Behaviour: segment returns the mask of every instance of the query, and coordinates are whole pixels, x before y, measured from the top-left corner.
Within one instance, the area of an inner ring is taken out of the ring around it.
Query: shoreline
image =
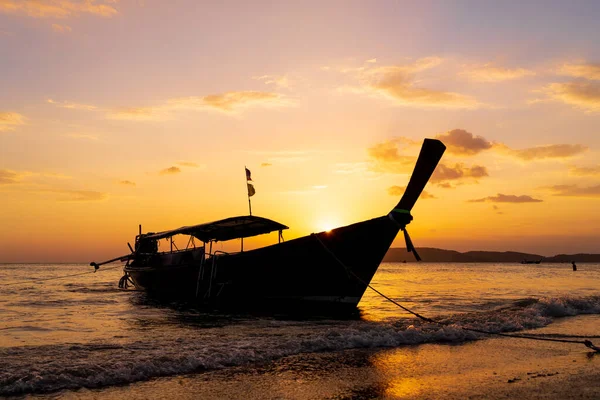
[[[505,398],[600,399],[600,352],[592,352],[582,345],[503,338],[487,338],[482,340],[458,344],[427,344],[393,348],[357,349],[333,352],[299,354],[259,364],[252,364],[202,372],[154,379],[123,386],[60,392],[36,397],[93,398],[114,399],[126,397],[136,399],[149,398],[215,399],[232,398],[257,399],[354,399],[370,398],[403,399],[501,399]],[[600,342],[597,333],[600,315],[585,315],[561,319],[547,327],[535,330],[536,334],[552,334],[596,336],[595,342]]]

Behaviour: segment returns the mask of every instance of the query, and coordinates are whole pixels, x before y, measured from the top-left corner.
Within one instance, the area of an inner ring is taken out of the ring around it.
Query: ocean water
[[[580,264],[577,272],[572,272],[570,264],[521,265],[517,264],[383,263],[372,281],[373,286],[398,302],[424,316],[444,321],[446,326],[422,322],[368,289],[359,306],[359,313],[353,318],[337,319],[329,317],[293,318],[280,315],[260,315],[208,312],[175,304],[157,303],[139,291],[118,289],[117,283],[122,274],[120,266],[111,265],[97,273],[81,274],[90,271],[91,267],[81,264],[0,264],[0,396],[76,394],[89,389],[103,390],[165,377],[188,377],[192,375],[238,368],[258,368],[270,362],[319,354],[326,358],[349,350],[414,347],[424,343],[452,344],[489,339],[486,335],[461,330],[461,326],[498,332],[515,332],[565,324],[587,315],[600,314],[600,264]],[[298,368],[316,368],[308,364]]]

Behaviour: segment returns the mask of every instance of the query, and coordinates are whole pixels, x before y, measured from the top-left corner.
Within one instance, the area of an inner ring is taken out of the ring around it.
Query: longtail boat
[[[207,304],[248,306],[258,304],[265,306],[330,307],[336,309],[355,309],[389,248],[399,231],[403,231],[408,250],[420,261],[406,228],[413,218],[411,211],[445,151],[444,143],[434,139],[425,139],[408,185],[400,201],[388,214],[372,219],[290,240],[284,242],[282,232],[289,227],[275,221],[252,215],[241,216],[155,233],[138,233],[130,254],[100,263],[91,262],[96,269],[108,262],[120,261],[127,262],[119,286],[124,287],[130,282],[137,288],[162,298],[185,299]],[[278,243],[269,246],[248,250],[243,250],[243,239],[278,231]],[[158,252],[158,240],[168,239],[172,243],[175,235],[189,235],[188,246],[184,249],[171,249]],[[238,252],[226,252],[215,250],[214,243],[242,238],[242,249]]]

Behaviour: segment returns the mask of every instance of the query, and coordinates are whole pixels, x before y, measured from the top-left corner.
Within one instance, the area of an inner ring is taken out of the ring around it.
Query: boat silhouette
[[[355,309],[382,260],[399,231],[403,231],[408,251],[420,260],[406,229],[412,218],[411,211],[445,151],[444,143],[435,139],[425,139],[408,185],[400,201],[389,213],[379,217],[330,230],[284,241],[282,232],[289,227],[269,219],[250,215],[233,217],[217,221],[155,233],[139,233],[136,238],[134,249],[128,244],[132,253],[100,263],[91,262],[95,269],[108,262],[125,261],[124,275],[119,284],[123,288],[130,283],[151,295],[163,298],[183,299],[220,306],[260,306],[309,307],[341,309]],[[278,243],[268,246],[250,250],[243,250],[243,238],[278,231]],[[214,250],[214,243],[242,238],[242,249],[238,252],[230,253]],[[176,235],[189,235],[187,249],[173,249],[172,237]],[[163,239],[169,239],[172,247],[167,251],[159,252],[157,242]]]

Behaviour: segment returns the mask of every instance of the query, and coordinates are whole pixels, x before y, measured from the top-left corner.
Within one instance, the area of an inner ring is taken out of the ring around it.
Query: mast
[[[246,179],[247,185],[247,190],[249,209],[249,214],[251,217],[252,213],[251,206],[251,201],[250,197],[254,195],[255,194],[255,190],[252,182],[250,170],[246,167],[245,168]]]

